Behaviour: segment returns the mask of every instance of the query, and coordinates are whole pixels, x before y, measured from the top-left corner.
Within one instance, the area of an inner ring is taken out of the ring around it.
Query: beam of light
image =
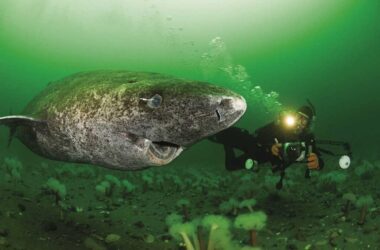
[[[1,40],[21,53],[28,54],[38,57],[61,60],[65,58],[93,61],[99,58],[105,59],[110,58],[123,60],[144,60],[142,54],[158,60],[169,58],[174,48],[180,51],[188,50],[191,44],[193,51],[201,51],[213,37],[220,36],[229,41],[229,47],[235,47],[234,43],[245,41],[251,45],[250,49],[261,49],[285,43],[291,38],[319,25],[321,21],[338,13],[350,0],[320,0],[316,1],[294,0],[167,0],[67,0],[2,0],[0,4],[0,28],[2,36]]]

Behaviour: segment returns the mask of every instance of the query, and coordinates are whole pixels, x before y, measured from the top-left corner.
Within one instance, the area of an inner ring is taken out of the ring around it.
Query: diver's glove
[[[278,157],[276,158],[282,159],[281,152],[281,150],[282,144],[276,142],[276,143],[272,145],[270,149],[273,156]]]
[[[318,156],[314,153],[313,153],[309,154],[309,155],[307,159],[308,163],[307,161],[307,166],[309,170],[316,170],[320,169]]]

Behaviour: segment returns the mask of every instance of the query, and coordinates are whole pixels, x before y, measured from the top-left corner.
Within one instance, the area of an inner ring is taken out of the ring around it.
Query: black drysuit
[[[225,166],[227,170],[239,170],[245,168],[245,161],[250,158],[256,161],[260,164],[269,162],[273,167],[273,172],[280,171],[281,175],[281,184],[285,169],[293,162],[285,162],[271,154],[271,146],[276,143],[276,139],[278,143],[293,142],[297,142],[302,141],[306,142],[311,146],[312,152],[317,154],[319,161],[320,170],[325,165],[315,144],[314,136],[312,133],[306,132],[296,134],[291,131],[287,131],[282,127],[274,122],[272,122],[256,130],[254,134],[250,134],[247,130],[236,127],[230,127],[209,138],[212,141],[218,143],[223,144],[225,152]],[[238,157],[235,153],[235,149],[241,150],[244,153]],[[305,176],[309,177],[309,170],[306,170]]]

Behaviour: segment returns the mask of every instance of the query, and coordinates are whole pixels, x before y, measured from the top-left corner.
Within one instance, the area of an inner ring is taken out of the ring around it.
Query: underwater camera
[[[312,142],[298,141],[296,142],[289,142],[283,143],[282,152],[281,152],[284,163],[288,164],[293,163],[307,163],[307,155],[312,153]],[[346,152],[342,154],[337,154],[332,152],[332,151],[317,147],[318,151],[332,156],[339,156],[339,164],[340,168],[345,169],[349,168],[351,161],[352,152],[349,144],[345,142],[334,141],[328,140],[318,140],[314,142],[317,145],[343,146],[343,148]]]
[[[302,162],[304,161],[306,157],[305,157],[308,153],[308,147],[306,147],[306,143],[304,142],[288,142],[283,144],[282,149],[282,157],[284,162],[289,163],[298,162]]]

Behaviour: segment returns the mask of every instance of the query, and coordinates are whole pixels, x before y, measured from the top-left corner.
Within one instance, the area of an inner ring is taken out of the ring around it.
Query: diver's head
[[[312,122],[314,118],[314,114],[312,108],[308,106],[301,106],[297,111],[298,126],[298,130],[303,131],[311,128]]]
[[[296,134],[300,134],[310,130],[312,128],[312,124],[315,118],[315,116],[312,108],[308,106],[302,106],[296,111],[291,111],[283,112],[280,117],[280,123],[286,130],[291,131]]]
[[[297,111],[298,114],[302,116],[311,121],[313,119],[314,115],[314,113],[311,107],[304,105],[306,106],[301,106]]]

